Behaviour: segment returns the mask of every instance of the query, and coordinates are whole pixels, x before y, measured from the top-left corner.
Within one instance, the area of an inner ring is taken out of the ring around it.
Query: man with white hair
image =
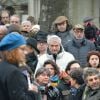
[[[58,66],[60,70],[61,71],[65,71],[65,69],[67,65],[70,61],[74,60],[74,56],[68,52],[65,51],[63,47],[61,42],[61,38],[55,35],[49,35],[47,38],[47,42],[48,46],[47,51],[46,53],[39,57],[37,66],[36,70],[36,72],[38,68],[42,67],[45,61],[47,60],[51,60],[55,61]]]

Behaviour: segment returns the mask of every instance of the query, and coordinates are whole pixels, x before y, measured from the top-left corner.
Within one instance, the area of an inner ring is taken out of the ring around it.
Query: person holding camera
[[[35,75],[34,84],[35,85],[37,85],[38,89],[38,93],[39,93],[42,100],[62,100],[60,98],[60,94],[59,90],[55,87],[50,86],[49,83],[50,77],[50,73],[48,69],[43,67],[41,68],[39,68],[36,73]]]

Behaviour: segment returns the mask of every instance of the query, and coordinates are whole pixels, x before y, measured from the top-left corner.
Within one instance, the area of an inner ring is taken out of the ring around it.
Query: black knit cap
[[[27,44],[28,45],[35,49],[37,52],[38,54],[39,52],[39,50],[37,48],[37,40],[33,38],[29,38],[26,40]]]

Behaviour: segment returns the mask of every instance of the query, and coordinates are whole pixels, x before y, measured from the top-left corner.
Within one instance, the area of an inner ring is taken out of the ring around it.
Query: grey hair
[[[21,25],[22,23],[22,25],[27,23],[31,25],[31,22],[26,20],[24,21],[22,21]]]
[[[55,35],[48,35],[47,40],[48,45],[51,41],[55,41],[61,44],[61,38],[59,36]]]
[[[86,68],[85,70],[84,68],[83,77],[84,81],[86,81],[87,77],[90,76],[94,75],[98,75],[99,78],[100,76],[100,72],[95,68]]]
[[[44,73],[46,73],[50,78],[50,71],[46,68],[44,67],[42,67],[38,69],[35,75],[35,79],[36,78],[40,75]]]

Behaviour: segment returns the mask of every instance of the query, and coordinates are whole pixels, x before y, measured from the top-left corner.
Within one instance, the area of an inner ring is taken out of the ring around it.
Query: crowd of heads
[[[30,69],[33,71],[34,77],[34,81],[38,83],[40,85],[45,86],[51,83],[53,87],[56,87],[60,82],[61,81],[68,83],[70,87],[74,88],[78,88],[84,84],[90,88],[94,90],[100,88],[100,52],[95,50],[90,50],[89,53],[86,47],[87,52],[86,59],[86,63],[83,68],[80,62],[80,58],[77,60],[71,53],[67,52],[67,49],[65,52],[64,44],[62,43],[63,39],[58,35],[56,34],[52,34],[46,35],[48,34],[42,31],[41,32],[41,27],[35,21],[34,17],[30,16],[24,21],[21,22],[21,20],[19,16],[14,14],[15,15],[10,16],[8,11],[5,10],[1,12],[0,27],[0,62],[5,61],[6,61],[12,64],[23,65],[27,65],[32,68]],[[69,22],[68,18],[65,16],[58,16],[53,23],[53,32],[62,34],[66,32],[72,31],[72,35],[73,35],[72,39],[76,39],[77,43],[83,43],[83,38],[85,41],[85,27],[84,25],[89,25],[88,21],[94,20],[89,18],[84,19],[84,23],[86,23],[83,25],[79,24],[74,25],[72,29],[72,27]],[[43,58],[42,61],[43,65],[39,61],[44,54],[44,57],[51,58],[49,59],[48,59]],[[63,61],[67,58],[63,56],[67,55],[68,53],[67,60],[63,63]],[[62,62],[56,61],[63,58],[60,57],[64,57]],[[41,64],[41,68],[35,69],[39,65],[37,64]],[[61,63],[64,67],[65,68],[61,68],[61,66],[57,63]],[[82,45],[83,44],[79,44],[78,48],[81,48]],[[67,44],[66,41],[63,43]],[[43,61],[45,59],[44,63]],[[65,64],[65,63],[67,63],[69,64]]]

